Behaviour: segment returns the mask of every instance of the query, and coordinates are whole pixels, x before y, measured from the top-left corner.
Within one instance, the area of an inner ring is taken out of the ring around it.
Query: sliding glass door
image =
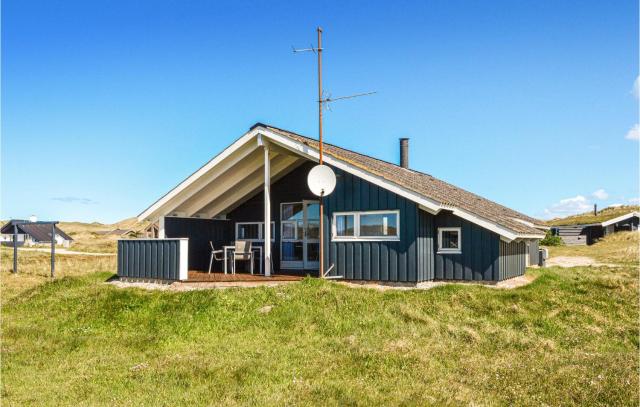
[[[317,201],[302,201],[304,202],[285,203],[281,204],[281,268],[286,269],[318,269],[319,265],[319,205]]]

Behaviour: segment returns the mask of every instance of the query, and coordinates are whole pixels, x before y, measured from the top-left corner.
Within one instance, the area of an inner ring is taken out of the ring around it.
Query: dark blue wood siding
[[[232,222],[225,220],[171,217],[165,217],[164,225],[166,238],[189,238],[189,249],[188,266],[189,270],[207,271],[209,266],[210,256],[211,251],[209,241],[213,242],[215,248],[219,249],[233,241],[233,226]]]
[[[500,250],[499,263],[500,273],[499,280],[503,280],[523,275],[526,267],[526,242],[522,241],[514,241],[507,243],[500,241]]]
[[[325,259],[328,268],[333,266],[330,275],[340,275],[347,279],[398,282],[418,282],[430,274],[426,270],[417,271],[422,267],[429,267],[427,241],[429,237],[429,219],[424,218],[420,224],[420,210],[415,203],[355,176],[335,168],[337,183],[335,191],[325,199],[325,235],[331,237],[331,223],[334,212],[380,210],[400,210],[400,241],[375,241],[341,242],[327,241],[325,245]],[[420,233],[421,240],[417,239]]]
[[[180,239],[136,239],[134,240],[118,240],[118,262],[117,273],[119,277],[150,280],[179,280],[180,264]]]
[[[452,280],[496,281],[501,279],[499,267],[500,249],[500,237],[494,233],[460,218],[447,211],[432,215],[420,209],[414,202],[351,174],[335,168],[337,183],[334,192],[325,199],[324,225],[325,237],[325,268],[333,267],[328,275],[341,276],[347,279],[398,282],[418,282],[436,279]],[[337,242],[331,241],[331,224],[334,211],[400,210],[400,241],[377,241]],[[272,220],[276,222],[276,237],[273,249],[274,268],[279,270],[280,238],[280,203],[317,199],[309,190],[306,181],[308,172],[316,164],[308,162],[302,165],[272,184]],[[226,215],[233,223],[245,221],[263,221],[263,193],[261,190]],[[462,227],[462,254],[437,254],[437,227]]]
[[[434,255],[435,251],[434,240],[434,216],[422,210],[418,210],[417,239],[416,243],[417,247],[418,255],[417,259],[418,263],[418,281],[428,281],[434,279]]]
[[[434,278],[441,280],[461,280],[494,281],[499,280],[498,260],[499,256],[499,245],[500,239],[498,235],[490,231],[458,217],[447,211],[443,211],[434,217],[433,249],[435,253],[435,270]],[[438,253],[438,231],[439,227],[461,227],[461,253],[455,254]]]

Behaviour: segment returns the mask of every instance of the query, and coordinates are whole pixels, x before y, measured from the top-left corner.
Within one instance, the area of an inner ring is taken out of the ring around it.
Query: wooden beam
[[[203,188],[189,200],[185,201],[181,206],[175,209],[185,213],[185,216],[189,217],[197,213],[201,212],[200,209],[244,179],[249,174],[259,169],[263,166],[262,153],[256,150],[255,153],[247,157],[244,161],[229,169],[220,175],[217,182],[213,182]]]
[[[146,217],[151,218],[161,215],[166,215],[173,212],[187,201],[193,197],[232,168],[238,164],[246,161],[247,157],[256,152],[258,147],[253,143],[247,143],[206,173],[189,185],[181,192],[170,199],[154,212]]]
[[[260,169],[251,174],[241,183],[226,193],[210,203],[200,211],[208,213],[209,217],[213,217],[232,206],[246,196],[259,189],[263,186],[262,167]],[[281,173],[289,169],[291,166],[296,164],[299,158],[291,156],[278,156],[271,161],[271,179],[275,178]]]

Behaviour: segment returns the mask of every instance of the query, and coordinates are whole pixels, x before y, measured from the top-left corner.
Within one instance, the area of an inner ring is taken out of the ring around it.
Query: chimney
[[[400,138],[400,166],[404,168],[409,168],[409,138]]]
[[[594,204],[594,216],[597,216],[597,204]]]

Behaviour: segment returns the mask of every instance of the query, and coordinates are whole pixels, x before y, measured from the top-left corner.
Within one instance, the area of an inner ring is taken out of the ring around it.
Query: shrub
[[[564,244],[560,236],[558,236],[554,235],[552,231],[548,230],[546,233],[545,238],[540,241],[540,245],[549,246],[560,246]]]

